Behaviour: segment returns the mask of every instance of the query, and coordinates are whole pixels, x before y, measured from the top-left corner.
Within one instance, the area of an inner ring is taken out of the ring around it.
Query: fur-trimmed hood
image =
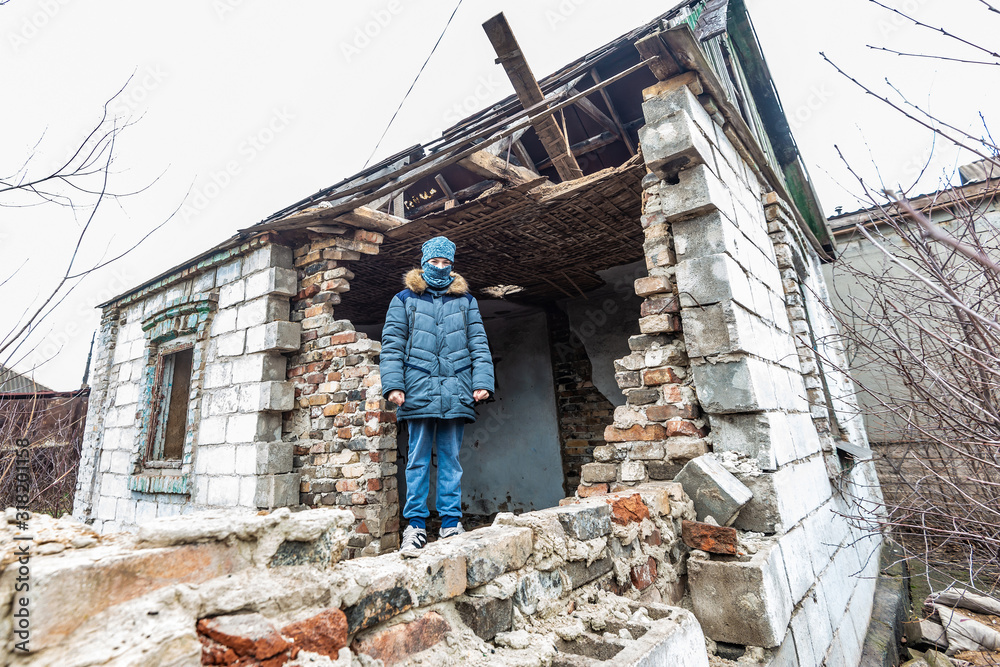
[[[406,273],[404,277],[405,286],[415,293],[422,294],[427,288],[427,284],[422,275],[423,269],[417,268],[413,268]],[[447,289],[446,294],[457,296],[465,295],[469,290],[466,280],[459,274],[453,270],[451,273],[454,279]]]

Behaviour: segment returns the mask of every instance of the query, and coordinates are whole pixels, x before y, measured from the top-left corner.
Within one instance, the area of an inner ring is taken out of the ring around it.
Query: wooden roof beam
[[[539,174],[528,169],[511,163],[486,151],[478,151],[457,162],[459,165],[476,174],[486,179],[506,181],[514,185],[521,185],[539,180]]]
[[[330,213],[331,206],[316,206],[301,211],[284,218],[282,222],[302,224],[316,222],[318,227],[322,223],[338,223],[344,226],[383,233],[406,223],[406,219],[373,209],[367,206],[359,207],[346,213]]]
[[[482,24],[498,56],[497,61],[502,64],[522,105],[526,109],[542,102],[544,97],[538,83],[526,61],[503,13],[502,12]],[[567,140],[554,117],[549,116],[534,121],[533,125],[538,136],[561,180],[566,181],[582,177],[582,171],[571,152]]]

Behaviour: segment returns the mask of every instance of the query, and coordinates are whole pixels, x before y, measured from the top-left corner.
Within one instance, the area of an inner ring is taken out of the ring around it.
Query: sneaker
[[[456,526],[447,528],[441,528],[439,532],[439,538],[443,539],[455,536],[466,532],[460,521]]]
[[[415,557],[419,555],[419,551],[426,545],[427,539],[426,530],[414,527],[408,525],[404,530],[400,549],[400,553],[404,556],[411,557]]]

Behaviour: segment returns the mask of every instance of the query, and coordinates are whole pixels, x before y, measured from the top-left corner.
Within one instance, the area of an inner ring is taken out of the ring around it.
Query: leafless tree
[[[936,590],[954,580],[996,597],[1000,591],[1000,288],[1000,216],[995,207],[1000,189],[1000,153],[983,118],[980,137],[910,101],[886,78],[886,94],[827,60],[839,73],[916,125],[929,131],[937,147],[955,147],[972,154],[994,177],[968,187],[945,187],[935,195],[914,197],[911,186],[868,181],[848,164],[870,209],[869,219],[856,225],[853,238],[866,248],[868,261],[837,262],[833,287],[840,303],[836,310],[876,450],[886,499],[881,530],[893,533]],[[1000,67],[1000,56],[993,49],[976,44],[951,31],[874,0],[868,0],[899,19],[945,38],[954,47],[952,53],[920,53],[921,47],[906,51],[871,46],[906,58],[939,59],[976,68]],[[1000,21],[994,8],[982,1],[982,15],[974,20]]]
[[[75,229],[49,229],[44,233],[66,235],[73,239],[72,252],[50,287],[38,298],[0,327],[0,366],[10,369],[23,364],[38,343],[37,331],[81,284],[88,276],[125,256],[171,219],[173,213],[147,230],[124,251],[88,260],[80,249],[109,205],[150,188],[155,181],[138,190],[119,191],[114,183],[120,174],[116,167],[117,143],[134,121],[129,118],[121,118],[112,112],[115,101],[127,87],[127,83],[104,104],[100,117],[74,146],[67,157],[54,166],[44,164],[41,147],[45,140],[44,134],[11,174],[0,176],[0,208],[4,209],[4,225],[17,225],[17,213],[32,207],[47,207],[57,213],[70,213],[76,222]],[[76,399],[69,410],[64,404],[68,398],[35,396],[19,398],[0,397],[0,485],[4,506],[13,504],[16,441],[27,438],[30,442],[31,509],[54,512],[68,511],[71,507],[84,417]],[[26,266],[28,258],[0,278],[0,302],[4,301],[4,292],[13,288],[13,280]],[[29,374],[36,369],[21,367],[19,371]]]

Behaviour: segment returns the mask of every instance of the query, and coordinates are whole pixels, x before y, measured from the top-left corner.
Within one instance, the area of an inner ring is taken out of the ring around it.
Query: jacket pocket
[[[459,400],[462,404],[470,407],[474,405],[472,381],[472,365],[471,362],[455,370],[458,383],[460,395]]]
[[[432,379],[428,370],[408,362],[404,362],[404,387],[405,399],[402,409],[408,411],[417,409],[427,406],[433,399]]]

